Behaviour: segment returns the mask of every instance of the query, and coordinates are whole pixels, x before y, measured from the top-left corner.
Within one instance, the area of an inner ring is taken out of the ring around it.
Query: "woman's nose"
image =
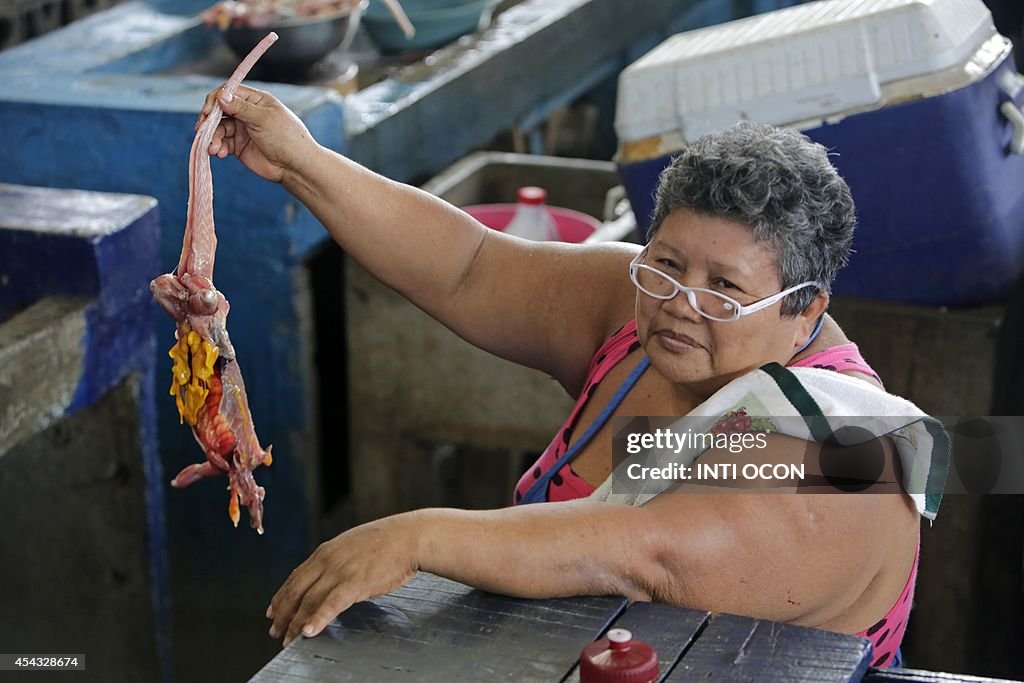
[[[674,298],[663,302],[663,307],[667,313],[676,318],[688,320],[695,322],[701,322],[704,318],[695,308],[691,303],[689,298],[686,292],[679,290]]]

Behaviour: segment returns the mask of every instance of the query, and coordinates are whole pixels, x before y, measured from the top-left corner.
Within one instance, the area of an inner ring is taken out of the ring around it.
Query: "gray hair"
[[[785,297],[782,315],[795,315],[806,309],[821,290],[829,291],[838,269],[847,264],[856,220],[851,190],[828,159],[828,150],[795,130],[745,122],[730,129],[700,137],[675,159],[659,178],[654,216],[647,237],[649,242],[670,212],[683,207],[707,216],[730,220],[750,227],[756,240],[769,246],[775,253],[783,289],[807,281],[818,282],[820,291],[808,286]]]

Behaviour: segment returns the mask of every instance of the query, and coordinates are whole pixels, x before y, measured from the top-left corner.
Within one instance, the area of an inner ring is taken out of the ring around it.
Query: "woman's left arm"
[[[301,633],[314,636],[351,604],[393,591],[406,582],[420,569],[496,593],[529,598],[580,595],[621,595],[634,600],[654,600],[682,606],[813,625],[835,619],[867,589],[882,563],[885,549],[875,541],[901,496],[853,495],[849,496],[716,492],[663,494],[641,507],[585,500],[482,511],[427,509],[397,515],[356,527],[321,545],[288,579],[274,597],[268,614],[273,620],[271,635],[289,641]]]
[[[316,635],[338,614],[357,602],[396,590],[420,569],[483,589],[511,596],[536,598],[590,594],[617,594],[636,599],[649,599],[650,593],[641,586],[658,572],[645,565],[657,556],[646,547],[654,542],[649,510],[582,500],[490,510],[424,509],[383,518],[352,529],[320,545],[304,563],[295,569],[273,598],[268,614],[273,620],[272,637],[284,636],[286,644],[299,634]]]

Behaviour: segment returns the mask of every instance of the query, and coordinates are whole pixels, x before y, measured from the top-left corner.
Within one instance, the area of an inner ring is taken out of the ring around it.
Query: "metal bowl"
[[[367,0],[363,0],[359,4],[338,13],[306,19],[295,19],[257,28],[232,26],[222,31],[225,42],[241,60],[270,32],[275,31],[280,38],[257,62],[258,73],[281,75],[300,74],[331,52],[337,49],[347,49],[355,35],[361,15],[367,4]]]

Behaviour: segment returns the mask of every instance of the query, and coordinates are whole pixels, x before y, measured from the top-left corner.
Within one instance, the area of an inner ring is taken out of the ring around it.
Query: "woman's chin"
[[[688,387],[692,385],[699,386],[713,381],[715,377],[707,363],[708,355],[703,349],[691,349],[687,352],[679,353],[665,349],[657,342],[648,354],[652,365],[661,375],[672,383]]]

